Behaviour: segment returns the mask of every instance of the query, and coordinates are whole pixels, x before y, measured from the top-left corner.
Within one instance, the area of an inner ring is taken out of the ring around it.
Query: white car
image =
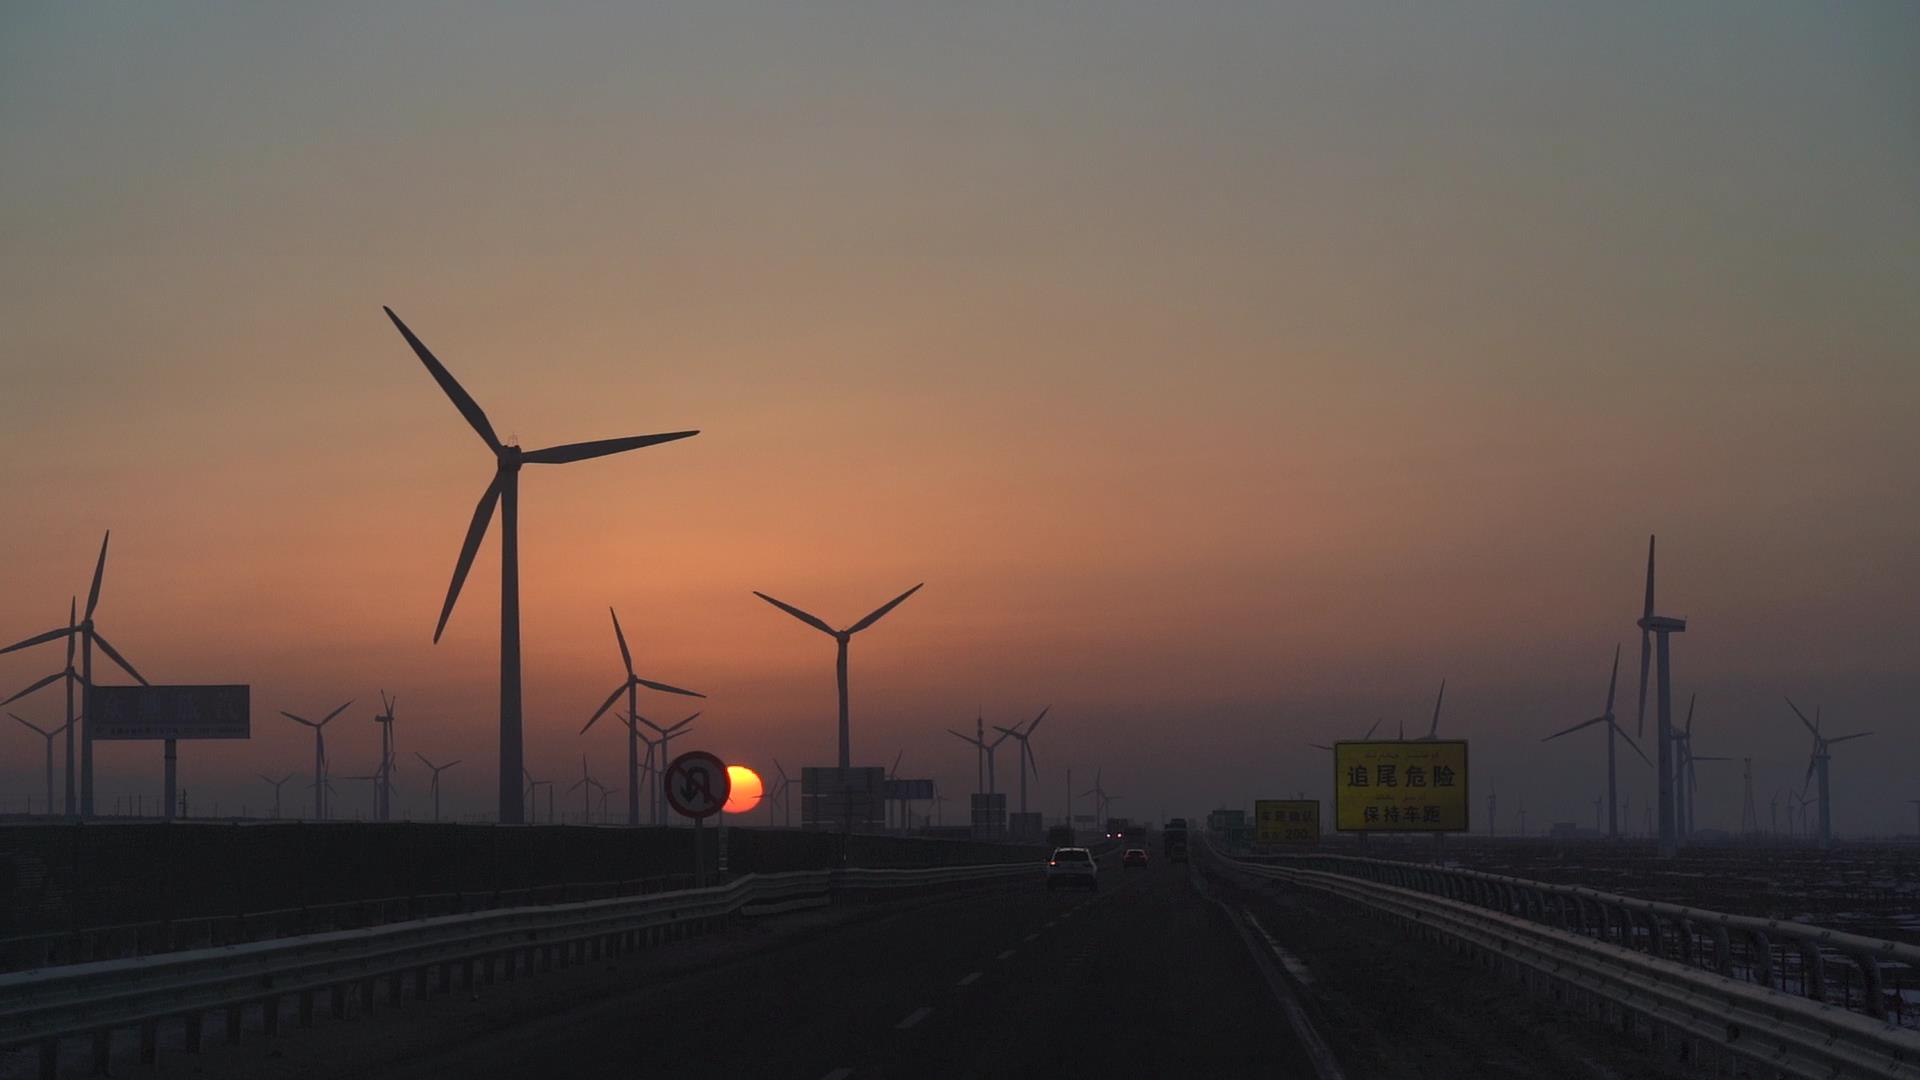
[[[1062,887],[1082,887],[1095,892],[1098,888],[1098,872],[1096,860],[1089,849],[1078,847],[1063,847],[1055,850],[1050,857],[1046,870],[1046,886],[1050,891]]]

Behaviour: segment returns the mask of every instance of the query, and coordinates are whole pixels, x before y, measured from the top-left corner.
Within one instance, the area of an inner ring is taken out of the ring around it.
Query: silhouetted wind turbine
[[[1690,694],[1689,706],[1683,730],[1675,735],[1676,747],[1684,780],[1679,788],[1685,797],[1680,812],[1683,835],[1690,839],[1695,831],[1695,823],[1697,799],[1697,775],[1694,763],[1701,761],[1717,762],[1732,760],[1723,756],[1696,756],[1691,741],[1691,730],[1697,697]]]
[[[416,751],[416,756],[431,771],[430,789],[433,802],[433,821],[437,823],[440,819],[440,777],[442,772],[461,763],[460,758],[443,765],[436,765]]]
[[[951,729],[946,729],[962,741],[976,746],[983,757],[985,766],[986,789],[984,794],[995,794],[997,789],[997,782],[995,772],[995,752],[998,746],[1008,738],[1008,734],[1003,734],[991,742],[984,740],[983,731],[972,738]],[[984,723],[977,717],[977,728]]]
[[[1437,727],[1447,682],[1443,677],[1436,699],[1429,730],[1426,735],[1418,737],[1414,741],[1437,741]]]
[[[1829,769],[1831,744],[1868,736],[1874,733],[1869,731],[1834,737],[1825,736],[1820,729],[1820,718],[1818,708],[1814,720],[1810,722],[1791,700],[1787,699],[1790,708],[1812,734],[1814,741],[1803,786],[1818,774],[1818,843],[1823,847],[1831,846],[1832,839],[1830,808]]]
[[[566,444],[528,451],[499,440],[482,409],[410,329],[388,307],[387,314],[448,397],[496,457],[496,473],[476,507],[433,638],[439,640],[492,517],[496,502],[500,504],[502,588],[501,615],[501,709],[499,779],[499,817],[502,824],[520,824],[523,820],[522,788],[514,776],[523,769],[521,659],[520,641],[517,512],[519,472],[523,464],[563,464],[619,453],[696,435],[695,430]]]
[[[1030,738],[1050,709],[1050,705],[1043,708],[1039,714],[1027,725],[1024,733],[1015,728],[1011,729],[996,725],[996,729],[1004,733],[1003,737],[1015,738],[1020,744],[1019,770],[1020,774],[1020,812],[1024,815],[1027,811],[1027,778],[1029,767],[1037,779],[1037,762],[1031,750]]]
[[[627,695],[629,716],[637,715],[637,689],[643,687],[662,692],[700,698],[705,698],[704,694],[663,683],[641,678],[635,674],[631,654],[614,609],[610,606],[609,610],[626,673],[626,680],[612,691],[581,730],[583,735],[616,701],[623,692]],[[639,825],[640,773],[639,737],[636,726],[629,721],[628,760],[628,825]]]
[[[1376,730],[1383,721],[1383,718],[1377,718],[1362,737],[1361,741],[1371,740]],[[1326,744],[1308,743],[1312,748],[1321,749],[1330,752],[1334,752],[1334,747]]]
[[[1606,832],[1609,839],[1617,839],[1618,835],[1616,760],[1615,735],[1624,740],[1646,762],[1646,755],[1618,725],[1613,711],[1620,654],[1620,648],[1616,646],[1605,707],[1600,716],[1584,721],[1544,738],[1543,743],[1596,724],[1605,724],[1607,735],[1607,821]]]
[[[373,717],[374,722],[381,725],[382,737],[381,779],[376,808],[376,818],[381,821],[391,821],[392,768],[397,747],[394,728],[394,708],[397,703],[397,697],[389,699],[382,688],[380,692],[382,712]]]
[[[70,597],[69,629],[66,638],[66,661],[63,670],[40,679],[0,702],[0,706],[7,705],[57,681],[65,683],[65,721],[61,730],[65,732],[64,789],[64,811],[67,816],[74,816],[78,794],[75,778],[75,733],[74,688],[77,684],[84,689],[84,681],[74,666],[78,625],[76,600]],[[50,805],[47,813],[53,813]]]
[[[848,692],[848,647],[851,636],[869,627],[924,586],[924,582],[908,590],[845,629],[837,630],[822,620],[798,608],[755,590],[754,595],[835,639],[837,643],[837,659],[836,666],[839,697],[839,747],[838,766],[843,770],[850,768],[850,750]]]
[[[594,787],[598,786],[598,782],[589,775],[586,755],[582,754],[582,778],[569,787],[568,792],[571,793],[575,790],[583,789],[583,824],[591,824],[591,796]]]
[[[281,803],[281,790],[284,784],[294,778],[298,773],[290,773],[277,780],[263,774],[259,778],[272,786],[275,792],[273,816],[275,820],[282,818]]]
[[[315,808],[316,820],[327,820],[327,807],[325,794],[328,789],[325,784],[327,764],[325,753],[323,728],[353,703],[349,700],[325,716],[322,720],[315,722],[283,710],[280,714],[315,731],[315,782],[316,799]]]
[[[523,767],[522,771],[526,781],[526,790],[529,803],[531,803],[539,787],[544,786],[549,790],[547,823],[551,825],[554,819],[553,802],[553,794],[554,782],[550,780],[535,780],[530,773]]]
[[[148,683],[97,630],[94,623],[94,613],[99,600],[110,531],[104,535],[89,591],[89,602],[80,620],[67,626],[33,636],[0,649],[0,654],[63,638],[70,640],[77,634],[81,639],[83,699],[81,713],[79,814],[86,817],[93,816],[93,740],[90,701],[92,685],[92,653],[95,645],[143,686]]]
[[[1657,735],[1656,758],[1659,830],[1659,853],[1664,857],[1673,856],[1676,847],[1678,827],[1675,796],[1676,772],[1672,722],[1670,635],[1686,631],[1686,619],[1655,615],[1654,610],[1655,584],[1655,537],[1650,535],[1643,614],[1638,624],[1642,631],[1641,675],[1638,695],[1640,718],[1636,734],[1644,734],[1643,727],[1651,640],[1657,638],[1660,665],[1657,678]]]
[[[781,807],[785,826],[790,827],[791,822],[788,792],[791,782],[782,765],[774,758],[774,762],[779,780],[775,793],[772,798],[779,801]],[[769,816],[769,823],[772,823],[771,801],[770,799]]]
[[[1095,785],[1089,791],[1081,793],[1079,797],[1093,796],[1095,800],[1095,810],[1096,826],[1104,835],[1106,818],[1106,807],[1110,799],[1102,785],[1103,771],[1097,769]]]
[[[660,760],[659,769],[663,771],[670,762],[670,739],[680,733],[702,714],[697,712],[668,727],[662,728],[641,715],[634,713],[634,718],[654,730],[659,737]],[[670,824],[668,816],[669,808],[665,785],[656,778],[655,788],[658,798],[658,811],[657,824]]]
[[[67,724],[49,731],[9,711],[9,716],[42,736],[45,742],[45,764],[46,798],[44,814],[54,816],[54,788],[53,739],[68,728]]]

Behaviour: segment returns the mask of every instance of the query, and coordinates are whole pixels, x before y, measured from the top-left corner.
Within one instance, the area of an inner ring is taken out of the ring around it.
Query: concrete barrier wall
[[[0,825],[0,937],[122,923],[244,913],[365,899],[432,894],[498,892],[582,883],[628,882],[682,877],[692,871],[694,831],[690,829],[402,823],[186,822]],[[727,829],[729,874],[853,866],[890,867],[966,865],[1044,857],[1036,846],[734,827]],[[704,829],[710,870],[717,866],[718,829]]]

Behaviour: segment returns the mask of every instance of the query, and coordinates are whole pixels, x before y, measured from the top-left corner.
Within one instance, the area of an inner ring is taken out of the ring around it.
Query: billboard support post
[[[176,817],[177,795],[177,739],[169,738],[164,741],[164,789],[165,805],[164,820],[172,820]]]

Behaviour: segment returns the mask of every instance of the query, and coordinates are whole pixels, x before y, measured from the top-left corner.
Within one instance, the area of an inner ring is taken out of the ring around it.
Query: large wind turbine
[[[1821,847],[1830,847],[1832,840],[1830,808],[1829,769],[1831,744],[1867,736],[1874,733],[1869,731],[1834,737],[1825,736],[1820,729],[1820,717],[1817,709],[1815,720],[1809,721],[1791,700],[1787,699],[1790,708],[1812,734],[1814,740],[1804,783],[1818,775],[1818,842]]]
[[[46,799],[44,813],[48,816],[54,816],[54,788],[53,739],[67,729],[67,724],[49,731],[9,711],[8,715],[21,724],[41,735],[45,742],[45,765]]]
[[[627,695],[629,717],[637,716],[637,689],[642,688],[704,699],[704,694],[639,677],[635,674],[631,654],[614,609],[610,606],[609,610],[626,673],[626,680],[611,692],[582,729],[583,735],[616,701],[623,692]],[[640,770],[639,737],[636,726],[629,719],[628,762],[629,782],[627,786],[629,825],[639,825],[640,791]]]
[[[431,771],[430,789],[433,802],[433,820],[436,824],[440,819],[440,779],[441,773],[461,763],[460,758],[443,765],[436,765],[416,751],[416,757]]]
[[[1653,650],[1653,639],[1657,638],[1659,665],[1657,676],[1657,770],[1659,852],[1664,857],[1673,856],[1678,842],[1675,798],[1675,769],[1672,719],[1670,634],[1686,631],[1686,619],[1655,615],[1655,538],[1650,535],[1643,613],[1637,624],[1642,629],[1642,640],[1637,731],[1643,738],[1649,658]]]
[[[1030,768],[1037,779],[1037,762],[1034,758],[1029,740],[1050,709],[1050,705],[1044,708],[1027,726],[1024,733],[1018,730],[1018,725],[1011,729],[996,725],[996,730],[1003,732],[1003,737],[1013,737],[1020,745],[1019,769],[1020,775],[1020,812],[1024,815],[1027,811],[1027,776]]]
[[[1542,741],[1549,741],[1596,724],[1605,724],[1607,733],[1607,821],[1606,832],[1609,839],[1618,839],[1618,816],[1616,804],[1616,756],[1615,737],[1625,740],[1635,753],[1651,766],[1644,753],[1637,745],[1619,726],[1615,718],[1614,707],[1620,651],[1617,645],[1610,676],[1605,708],[1602,714],[1546,737]]]
[[[836,630],[824,621],[798,608],[755,590],[754,595],[835,639],[837,643],[837,660],[836,667],[839,697],[838,764],[842,771],[850,768],[850,752],[848,692],[848,647],[851,636],[869,627],[924,586],[924,582],[908,590],[845,629]]]
[[[82,658],[81,681],[83,696],[81,714],[82,728],[80,740],[79,814],[86,817],[93,817],[93,726],[91,718],[92,654],[95,645],[143,686],[148,683],[97,630],[94,623],[94,613],[99,600],[110,533],[105,533],[89,591],[89,603],[77,624],[70,618],[69,625],[27,638],[1,649],[0,654],[63,638],[70,642],[75,635],[80,637]]]
[[[289,719],[314,729],[315,735],[315,820],[327,820],[326,783],[326,761],[323,730],[326,725],[352,704],[351,700],[326,715],[322,720],[315,722],[283,710],[281,714]]]
[[[74,665],[77,633],[77,601],[70,597],[69,629],[66,638],[66,661],[63,670],[42,678],[0,702],[0,706],[7,705],[57,681],[65,683],[65,720],[61,729],[65,734],[65,770],[64,813],[70,817],[75,814],[77,793],[75,779],[75,736],[74,687],[86,685]],[[51,803],[48,808],[49,815],[53,813]]]
[[[481,497],[469,526],[434,635],[435,643],[440,639],[479,546],[491,522],[496,501],[500,505],[502,590],[501,611],[501,703],[499,779],[499,818],[502,824],[523,824],[522,788],[517,778],[523,769],[522,706],[517,512],[519,472],[523,464],[562,464],[595,458],[698,435],[697,430],[565,444],[529,451],[499,440],[482,409],[410,329],[388,307],[387,314],[448,397],[495,455],[497,473]]]

